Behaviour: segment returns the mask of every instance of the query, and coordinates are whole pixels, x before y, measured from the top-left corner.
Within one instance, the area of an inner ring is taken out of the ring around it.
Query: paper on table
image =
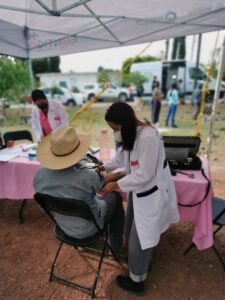
[[[33,147],[37,147],[37,143],[31,143],[33,144],[22,145],[22,150],[25,151],[32,149]]]
[[[17,157],[19,155],[17,154],[1,154],[0,152],[0,162],[6,162]]]
[[[1,150],[0,153],[1,154],[5,154],[3,155],[8,154],[6,155],[11,154],[15,154],[22,151],[22,150],[21,146],[14,146],[10,148],[8,148],[8,147]]]

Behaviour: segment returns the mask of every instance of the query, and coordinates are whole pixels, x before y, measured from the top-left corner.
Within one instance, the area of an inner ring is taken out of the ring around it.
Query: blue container
[[[36,161],[36,151],[30,151],[28,154],[28,159],[31,161]]]

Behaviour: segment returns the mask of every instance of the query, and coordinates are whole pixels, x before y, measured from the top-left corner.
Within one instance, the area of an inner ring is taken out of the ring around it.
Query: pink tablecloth
[[[40,167],[39,163],[35,161],[30,161],[26,158],[20,157],[4,163],[0,163],[0,199],[11,199],[15,200],[28,199],[32,199],[34,194],[33,183],[33,179],[35,174]],[[201,250],[212,246],[213,242],[212,214],[211,207],[211,201],[213,192],[211,187],[207,198],[200,204],[194,207],[183,207],[179,206],[180,216],[182,221],[192,221],[195,223],[195,227],[192,242]],[[185,204],[192,204],[197,202],[203,198],[207,187],[207,182],[200,171],[188,171],[195,174],[195,179],[188,178],[186,175],[178,174],[173,177],[177,194],[178,202]],[[203,165],[206,176],[210,178],[209,168],[207,159],[203,159]],[[112,150],[109,156],[113,157],[116,151]]]
[[[34,176],[39,168],[40,168],[40,164],[36,161],[29,161],[28,158],[23,157],[19,157],[14,159],[7,162],[0,162],[0,199],[9,199],[16,200],[29,199],[33,199],[34,192],[33,185],[33,180]]]
[[[211,202],[213,194],[212,185],[210,188],[208,195],[204,201],[200,204],[196,206],[192,207],[185,207],[179,206],[179,209],[181,221],[193,221],[195,225],[192,241],[197,247],[200,251],[213,245],[213,234],[212,215]],[[178,202],[182,204],[193,204],[198,202],[203,199],[206,192],[207,186],[207,181],[202,174],[201,171],[187,171],[190,173],[194,173],[195,177],[194,179],[189,178],[185,175],[179,174],[173,177],[174,182],[177,194]],[[202,161],[205,174],[210,181],[210,176],[209,167],[207,159],[203,158]]]

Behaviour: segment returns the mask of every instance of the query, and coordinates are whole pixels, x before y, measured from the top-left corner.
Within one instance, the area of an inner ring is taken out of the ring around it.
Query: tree
[[[172,59],[185,59],[186,55],[186,42],[185,37],[176,37],[178,38],[174,38],[173,42]]]
[[[118,83],[120,80],[120,76],[119,71],[111,69],[104,69],[103,67],[99,67],[98,70],[97,81],[100,82],[111,82]]]
[[[56,73],[54,72],[60,72],[60,66],[59,68],[60,64],[60,57],[58,56],[54,56],[56,57],[51,57],[49,62],[50,66],[50,72]]]
[[[123,74],[121,79],[123,87],[124,86],[129,86],[127,85],[132,84],[136,86],[140,86],[144,84],[144,83],[148,81],[148,79],[141,74],[137,72],[132,72],[134,73]]]
[[[220,59],[222,49],[221,48],[217,48],[215,51],[212,63],[211,64],[211,71],[212,77],[216,78],[218,73],[218,70]],[[224,68],[222,80],[225,80],[225,70]]]
[[[151,56],[146,56],[140,57],[136,56],[138,57],[130,57],[125,60],[122,65],[121,76],[121,81],[123,86],[128,86],[129,84],[133,84],[136,86],[141,85],[145,82],[149,80],[148,79],[144,77],[144,76],[137,72],[133,73],[130,73],[131,64],[139,62],[143,62],[160,61],[160,58]]]
[[[48,73],[52,72],[53,73],[60,72],[60,57],[58,56],[54,57],[53,57],[41,59],[36,59],[32,60],[32,64],[33,72],[36,78],[36,74],[41,73]]]
[[[19,59],[14,59],[10,57],[5,56],[1,56],[3,57],[0,57],[0,98],[6,98],[10,100],[15,100],[20,100],[21,101],[25,93],[31,88],[30,84],[28,66],[26,61]]]
[[[130,57],[125,60],[122,65],[122,68],[121,73],[123,74],[130,73],[130,69],[132,64],[134,63],[141,62],[147,62],[156,61],[160,61],[160,58],[151,56],[145,56],[141,57],[137,56],[135,57]]]

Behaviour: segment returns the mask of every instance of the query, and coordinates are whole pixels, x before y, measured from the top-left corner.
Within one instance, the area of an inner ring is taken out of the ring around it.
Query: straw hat
[[[64,125],[55,130],[44,138],[39,145],[37,151],[37,158],[41,165],[49,169],[58,170],[67,168],[73,165],[82,159],[85,155],[90,145],[91,139],[91,135],[77,135],[75,128],[70,126]]]

